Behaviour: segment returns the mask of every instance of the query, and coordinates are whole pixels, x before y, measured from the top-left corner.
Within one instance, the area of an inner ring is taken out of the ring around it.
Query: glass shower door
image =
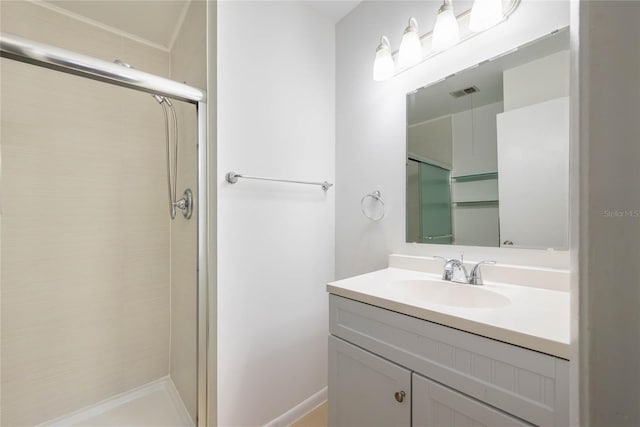
[[[443,244],[451,244],[453,239],[451,208],[451,194],[450,171],[427,163],[420,162],[418,170],[419,178],[420,222],[420,242],[424,243]]]
[[[2,58],[0,152],[2,158],[1,322],[1,426],[62,425],[92,426],[99,425],[148,425],[193,426],[197,409],[197,334],[198,292],[197,261],[198,203],[189,221],[179,213],[172,222],[168,210],[165,134],[162,107],[148,94]],[[197,118],[195,105],[175,101],[179,138],[177,195],[187,188],[198,194],[196,160]]]

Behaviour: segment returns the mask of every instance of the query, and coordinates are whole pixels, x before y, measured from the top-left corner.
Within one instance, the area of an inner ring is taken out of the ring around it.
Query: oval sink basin
[[[389,289],[406,297],[432,304],[464,308],[492,308],[504,306],[510,304],[509,298],[490,290],[472,285],[447,282],[442,281],[420,280],[404,280],[394,282],[390,284]]]

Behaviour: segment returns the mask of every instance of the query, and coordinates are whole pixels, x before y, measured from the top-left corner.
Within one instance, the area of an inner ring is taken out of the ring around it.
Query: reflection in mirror
[[[569,31],[565,28],[495,59],[480,64],[437,83],[417,90],[407,95],[406,229],[408,242],[506,247],[568,249],[569,103]]]

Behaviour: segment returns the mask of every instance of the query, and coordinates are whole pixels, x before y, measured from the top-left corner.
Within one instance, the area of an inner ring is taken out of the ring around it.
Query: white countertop
[[[523,286],[486,282],[481,288],[506,296],[510,300],[509,304],[500,307],[484,308],[466,308],[432,304],[427,301],[409,297],[393,290],[393,282],[403,280],[440,280],[440,275],[397,268],[389,268],[327,284],[327,291],[333,294],[462,330],[569,360],[570,352],[570,300],[568,292]],[[442,286],[473,286],[442,281]]]

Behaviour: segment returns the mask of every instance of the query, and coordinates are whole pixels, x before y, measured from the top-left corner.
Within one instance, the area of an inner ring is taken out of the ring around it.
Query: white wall
[[[336,47],[336,276],[340,278],[385,267],[388,253],[458,255],[461,248],[405,243],[405,123],[406,93],[565,26],[569,24],[569,3],[565,1],[545,1],[523,0],[519,8],[507,22],[419,65],[386,82],[374,82],[371,77],[375,49],[381,35],[390,36],[393,51],[398,48],[400,37],[409,16],[415,16],[425,29],[431,26],[440,2],[365,2],[337,24]],[[465,247],[466,258],[492,257],[502,262],[514,262],[567,267],[568,253],[551,253],[543,251],[496,249]],[[359,201],[364,194],[377,189],[381,191],[387,207],[387,215],[383,221],[372,223],[360,214]]]
[[[569,149],[569,97],[562,97],[497,114],[497,136],[498,168],[500,179],[499,191],[500,231],[500,241],[511,241],[514,247],[522,246],[542,249],[550,247],[568,249]]]
[[[447,116],[414,124],[408,126],[407,133],[407,144],[408,156],[415,160],[419,160],[425,162],[450,170],[453,168],[453,151],[452,120],[451,116]]]
[[[637,42],[640,38],[640,2],[587,1],[579,3],[579,88],[580,92],[579,109],[579,136],[580,170],[579,181],[574,177],[574,190],[578,185],[580,196],[580,216],[572,218],[580,239],[572,239],[573,249],[579,243],[579,257],[572,257],[574,274],[572,280],[573,313],[580,312],[579,324],[573,314],[573,329],[574,351],[580,350],[580,371],[573,371],[573,383],[581,382],[581,417],[579,426],[636,426],[640,425],[640,290],[639,280],[640,274],[640,192],[638,188],[640,181],[640,88],[637,84],[640,74],[640,53]],[[577,343],[578,326],[581,339]]]
[[[510,110],[546,101],[557,98],[569,96],[569,50],[564,50],[504,71],[503,83],[504,87],[504,111]]]
[[[325,193],[318,187],[246,180],[231,185],[224,181],[224,174],[232,170],[246,174],[308,180],[334,180],[334,24],[300,2],[220,2],[218,8],[218,354],[218,425],[256,426],[270,422],[326,387],[328,314],[325,286],[334,276],[334,187]]]

